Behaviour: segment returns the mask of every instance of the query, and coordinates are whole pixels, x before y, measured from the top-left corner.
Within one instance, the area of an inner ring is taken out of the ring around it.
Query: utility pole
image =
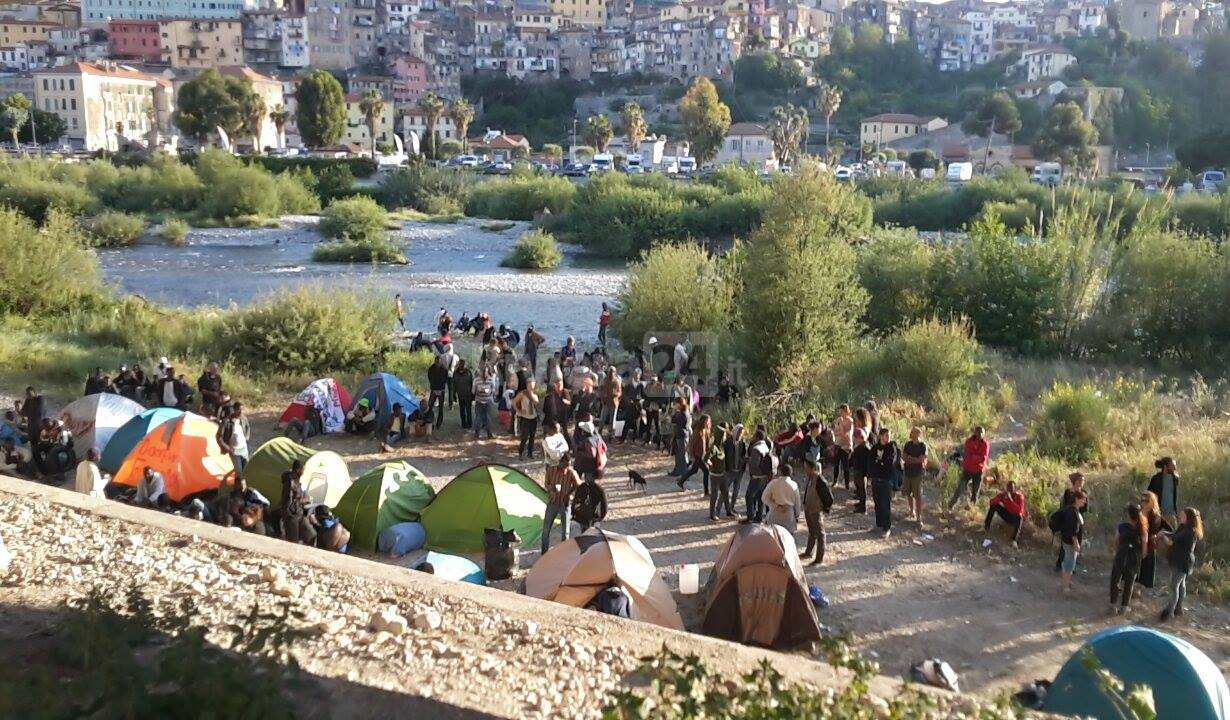
[[[38,144],[34,119],[34,115],[36,108],[32,102],[29,116],[31,135],[33,144],[38,147],[40,158],[42,155],[42,149]]]
[[[572,123],[571,143],[569,153],[571,162],[575,164],[576,160],[575,150],[576,146],[577,118],[574,116]]]

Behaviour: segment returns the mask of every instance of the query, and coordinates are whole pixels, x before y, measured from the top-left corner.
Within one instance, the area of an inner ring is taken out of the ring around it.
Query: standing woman
[[[878,436],[878,443],[871,449],[870,472],[872,479],[872,493],[875,513],[876,527],[883,532],[883,536],[887,538],[891,532],[891,506],[894,484],[902,463],[900,450],[891,437],[891,431],[887,428],[880,428]]]
[[[709,496],[710,485],[709,453],[712,446],[712,422],[709,414],[701,414],[693,424],[691,435],[686,445],[690,463],[687,470],[677,482],[679,489],[683,489],[686,482],[692,475],[698,472],[702,474],[705,496]]]
[[[1139,574],[1142,556],[1148,545],[1148,525],[1138,504],[1128,504],[1125,511],[1127,519],[1118,525],[1114,542],[1115,554],[1112,567],[1110,586],[1110,610],[1112,614],[1120,615],[1130,610],[1130,604],[1137,575]]]
[[[1148,541],[1143,552],[1140,570],[1136,582],[1147,588],[1153,588],[1155,581],[1155,572],[1157,541],[1161,532],[1173,530],[1173,526],[1166,521],[1158,509],[1158,498],[1154,493],[1147,491],[1141,494],[1140,502],[1142,518],[1147,523]]]
[[[1179,480],[1176,463],[1171,457],[1163,457],[1155,462],[1155,467],[1159,470],[1151,479],[1146,490],[1155,494],[1159,502],[1159,510],[1163,516],[1172,526],[1176,525],[1179,509],[1178,490]]]
[[[1180,525],[1171,537],[1171,546],[1166,556],[1171,567],[1169,600],[1160,617],[1161,622],[1168,621],[1171,617],[1183,615],[1183,601],[1186,595],[1186,583],[1195,566],[1195,547],[1197,542],[1202,539],[1204,534],[1202,519],[1198,510],[1190,507],[1183,509],[1179,516]]]

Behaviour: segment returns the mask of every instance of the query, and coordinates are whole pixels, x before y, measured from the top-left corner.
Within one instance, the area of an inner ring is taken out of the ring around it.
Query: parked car
[[[849,166],[838,165],[834,171],[834,178],[839,181],[850,181],[853,176],[853,171]]]
[[[1216,192],[1225,186],[1226,180],[1225,172],[1218,170],[1206,170],[1200,176],[1198,185],[1200,189],[1206,192]]]
[[[637,174],[645,174],[645,169],[640,165],[626,165],[623,169],[624,172],[630,175]]]
[[[1050,187],[1054,187],[1060,184],[1062,180],[1062,166],[1060,163],[1050,162],[1048,163],[1040,163],[1033,171],[1031,175],[1031,182]]]
[[[590,168],[591,173],[602,172],[607,172],[614,169],[614,157],[609,153],[598,153],[593,156]]]
[[[946,175],[946,180],[951,183],[962,183],[967,182],[972,179],[973,173],[973,163],[969,162],[953,162],[948,165]]]
[[[589,165],[584,163],[573,163],[565,166],[563,172],[566,177],[586,177],[590,174]]]

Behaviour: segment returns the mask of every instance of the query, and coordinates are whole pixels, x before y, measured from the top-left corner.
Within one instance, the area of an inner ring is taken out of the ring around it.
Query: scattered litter
[[[955,692],[960,692],[958,677],[956,673],[948,663],[936,658],[917,663],[911,667],[910,677],[913,681],[923,683]]]
[[[809,596],[814,606],[822,609],[828,607],[830,603],[827,597],[821,589],[816,585],[809,585]]]
[[[923,541],[931,541],[935,539],[936,538],[932,535],[927,533],[925,533],[921,536]]]
[[[1014,576],[1010,576],[1009,579],[1011,583],[1017,583],[1018,579]]]
[[[874,659],[878,659],[879,655],[877,651],[872,650],[868,650],[867,654]]]
[[[913,539],[913,544],[920,546],[924,545],[923,541],[920,539]]]
[[[988,548],[992,546],[993,542],[991,539],[987,538],[982,541],[982,546],[984,549]]]

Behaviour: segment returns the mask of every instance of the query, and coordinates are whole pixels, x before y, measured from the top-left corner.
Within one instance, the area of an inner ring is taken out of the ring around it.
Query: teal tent
[[[1182,639],[1148,628],[1133,626],[1120,626],[1094,634],[1062,667],[1047,695],[1044,710],[1063,715],[1076,715],[1104,720],[1118,720],[1122,717],[1110,700],[1099,688],[1098,682],[1083,662],[1082,655],[1086,648],[1091,651],[1102,668],[1112,673],[1129,687],[1142,684],[1151,688],[1159,720],[1230,720],[1230,693],[1225,679],[1215,663],[1201,651]]]
[[[114,432],[102,450],[99,464],[102,469],[111,473],[116,473],[134,448],[150,433],[159,426],[184,414],[183,411],[170,408],[154,408],[143,412],[127,421]]]

